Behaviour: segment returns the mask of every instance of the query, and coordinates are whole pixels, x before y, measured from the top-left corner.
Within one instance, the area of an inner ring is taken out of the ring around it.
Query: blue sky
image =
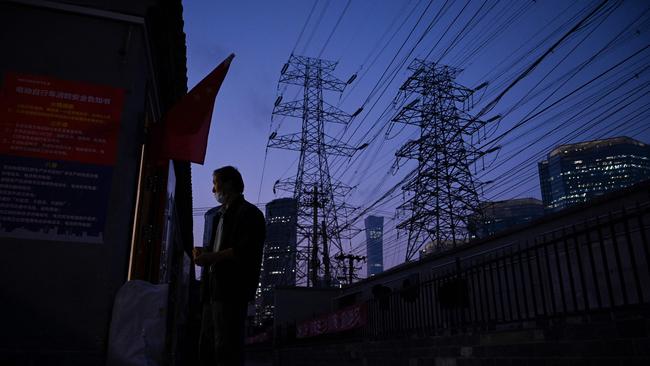
[[[289,118],[271,118],[274,100],[282,93],[285,101],[292,99],[299,90],[278,85],[279,72],[291,53],[339,61],[334,75],[345,81],[356,72],[359,78],[341,94],[325,93],[326,100],[351,114],[366,102],[364,109],[345,132],[341,126],[327,126],[328,133],[356,145],[370,141],[370,145],[358,158],[330,160],[330,170],[335,177],[356,188],[347,199],[351,203],[364,208],[397,182],[413,165],[405,164],[395,176],[388,172],[396,150],[410,138],[417,136],[417,130],[394,125],[389,138],[385,137],[388,117],[396,112],[391,106],[401,84],[409,75],[406,67],[414,57],[424,58],[463,69],[456,82],[471,88],[488,81],[488,87],[475,94],[475,107],[469,112],[476,114],[517,76],[595,6],[597,1],[554,1],[491,0],[485,1],[373,0],[321,0],[314,6],[314,1],[205,1],[184,1],[184,16],[188,50],[188,88],[194,85],[231,52],[237,54],[216,101],[205,165],[193,165],[193,204],[198,213],[194,218],[195,244],[200,245],[203,225],[202,208],[216,205],[211,192],[211,171],[221,165],[235,165],[242,173],[246,182],[245,196],[250,202],[263,203],[282,196],[272,193],[273,181],[295,175],[298,153],[270,150],[264,159],[269,132],[287,133],[299,131],[300,121]],[[523,80],[510,90],[483,119],[503,115],[502,119],[487,126],[492,138],[524,120],[523,125],[490,146],[501,146],[501,151],[490,155],[476,166],[476,176],[483,181],[495,181],[485,187],[483,198],[540,197],[535,163],[559,141],[576,141],[626,134],[650,143],[650,132],[643,128],[648,115],[643,109],[650,100],[644,92],[650,79],[647,69],[650,52],[645,50],[576,92],[571,92],[649,44],[648,2],[639,1],[610,2],[611,10],[602,13],[565,41]],[[403,262],[403,246],[390,226],[400,194],[369,212],[387,217],[384,258],[387,267]],[[363,255],[364,235],[359,235],[343,247]],[[538,112],[567,94],[571,94],[529,121],[527,116]],[[312,16],[299,37],[312,8]],[[390,79],[381,77],[387,69]],[[579,65],[599,55],[579,69]],[[613,41],[601,54],[596,53]]]

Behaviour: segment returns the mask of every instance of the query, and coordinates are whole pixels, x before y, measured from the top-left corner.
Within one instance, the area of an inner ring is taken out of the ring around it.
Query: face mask
[[[225,196],[224,196],[223,192],[214,192],[215,199],[216,199],[218,203],[223,204],[224,204],[225,200]]]

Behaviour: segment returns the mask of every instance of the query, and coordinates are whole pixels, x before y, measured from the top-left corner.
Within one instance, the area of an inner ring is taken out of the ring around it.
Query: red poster
[[[6,155],[69,161],[102,165],[111,165],[115,163],[120,118],[124,95],[122,89],[63,80],[46,77],[7,73],[4,80],[0,108],[0,155]]]
[[[22,239],[103,243],[112,173],[117,156],[117,144],[124,93],[122,89],[38,76],[6,73],[0,95],[0,236]]]

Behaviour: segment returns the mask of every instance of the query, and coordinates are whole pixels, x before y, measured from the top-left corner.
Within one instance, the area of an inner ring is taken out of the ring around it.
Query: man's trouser
[[[244,347],[244,326],[247,309],[247,302],[237,302],[219,301],[204,304],[203,308],[199,346],[199,358],[202,366],[242,366],[244,362],[243,345]]]

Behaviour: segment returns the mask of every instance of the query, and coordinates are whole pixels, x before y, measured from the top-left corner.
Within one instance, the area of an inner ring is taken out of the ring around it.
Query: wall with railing
[[[411,276],[403,288],[378,294],[368,300],[368,322],[360,331],[364,337],[392,337],[403,335],[445,334],[473,330],[488,330],[512,327],[536,326],[541,322],[606,313],[614,310],[635,309],[645,306],[650,302],[650,203],[645,202],[626,209],[618,209],[537,235],[520,239],[482,253],[456,258],[434,267],[425,275]]]
[[[328,300],[317,310],[302,300],[312,298],[292,288],[290,301],[278,301],[275,307],[287,314],[276,319],[272,338],[265,341],[276,346],[286,345],[376,339],[394,339],[433,335],[483,334],[490,331],[521,329],[547,329],[564,324],[608,320],[625,313],[635,316],[650,313],[650,181],[628,189],[598,198],[588,203],[547,216],[527,226],[517,227],[489,238],[393,268],[381,274],[328,294]],[[360,305],[364,313],[354,325],[343,330],[330,325],[338,312]]]

